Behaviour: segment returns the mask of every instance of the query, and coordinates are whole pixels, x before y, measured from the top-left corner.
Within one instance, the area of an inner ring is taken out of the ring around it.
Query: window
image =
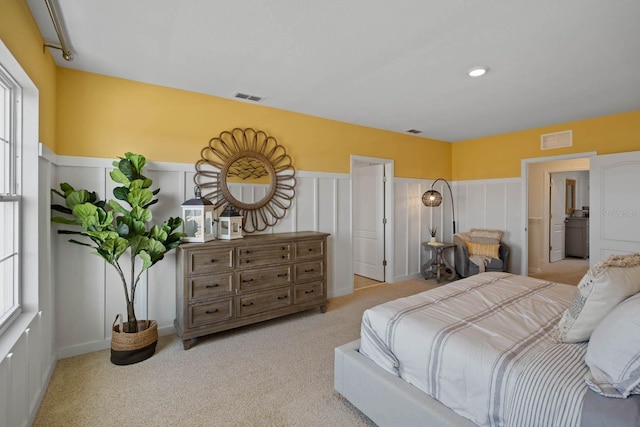
[[[21,96],[21,88],[8,72],[0,65],[0,165],[1,169],[0,176],[0,331],[6,328],[10,321],[20,313],[20,287],[19,266],[20,242],[19,223],[21,206],[20,187],[20,168],[21,146],[20,142]]]

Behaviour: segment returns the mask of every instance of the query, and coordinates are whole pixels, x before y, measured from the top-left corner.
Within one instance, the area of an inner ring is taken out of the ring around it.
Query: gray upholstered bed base
[[[476,426],[472,422],[458,415],[423,392],[398,377],[387,372],[358,352],[361,340],[357,340],[335,348],[334,389],[349,401],[358,409],[379,426],[427,426],[431,427]]]

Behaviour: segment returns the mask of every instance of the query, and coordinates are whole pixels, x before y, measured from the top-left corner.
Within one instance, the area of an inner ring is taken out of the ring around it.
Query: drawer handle
[[[288,298],[288,295],[283,295],[285,296],[278,296],[277,299],[279,300],[283,300]]]
[[[244,283],[248,283],[253,281],[252,277],[251,279],[243,279],[242,282]]]
[[[245,260],[245,263],[250,263],[250,260]]]
[[[286,255],[282,255],[281,259],[282,257],[282,259],[286,259]]]
[[[245,254],[249,254],[252,252],[249,250],[245,250]]]
[[[209,314],[213,314],[218,312],[219,310],[217,309],[213,309],[215,310],[208,310],[204,313]]]
[[[210,259],[212,260],[209,262],[213,263],[217,260],[213,259]]]
[[[286,247],[281,247],[281,250],[286,250]]]
[[[313,267],[312,269],[305,269],[304,271],[305,273],[312,272],[314,271]]]
[[[314,250],[311,248],[309,248],[308,251],[311,252]]]
[[[281,273],[283,274],[278,274],[277,277],[287,277],[288,275],[288,273]]]
[[[242,306],[245,307],[251,306],[255,303],[251,302],[248,302],[250,303],[243,303]]]
[[[309,294],[314,292],[313,288],[312,290],[309,290],[305,291],[305,294]]]
[[[209,284],[204,287],[208,289],[212,288],[215,288],[219,286],[220,285],[216,283],[214,284]]]

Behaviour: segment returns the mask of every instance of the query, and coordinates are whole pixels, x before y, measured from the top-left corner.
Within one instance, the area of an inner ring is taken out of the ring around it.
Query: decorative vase
[[[429,241],[432,242],[430,243],[436,242],[436,237],[430,237]]]
[[[133,333],[127,332],[127,326],[126,322],[117,324],[118,319],[121,315],[117,315],[112,328],[111,351],[111,362],[116,365],[127,365],[140,362],[149,358],[154,354],[158,339],[157,322],[154,320],[142,320],[138,321],[138,332]]]

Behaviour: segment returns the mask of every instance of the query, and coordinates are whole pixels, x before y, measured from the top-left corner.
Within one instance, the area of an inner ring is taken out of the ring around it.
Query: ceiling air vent
[[[235,93],[234,97],[241,99],[248,100],[256,102],[261,102],[264,98],[262,97],[251,95],[243,93],[238,92],[236,93]]]
[[[408,133],[417,134],[423,133],[422,132],[422,131],[415,129],[409,129],[405,131]]]
[[[541,149],[543,150],[570,147],[572,146],[572,130],[567,130],[569,131],[564,131],[546,134],[541,135]]]

